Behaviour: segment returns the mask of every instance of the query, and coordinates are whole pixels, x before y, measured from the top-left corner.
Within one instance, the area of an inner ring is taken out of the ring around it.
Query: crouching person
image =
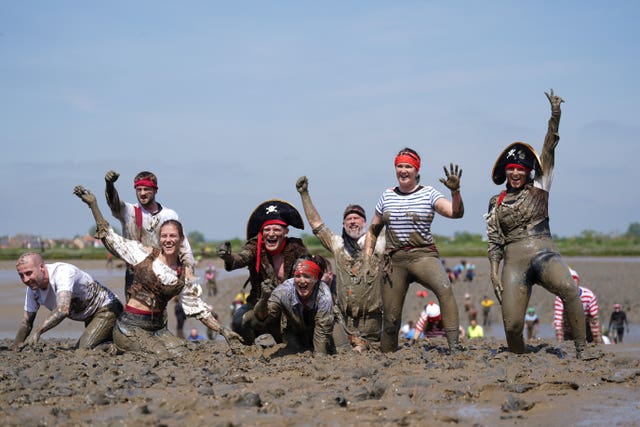
[[[104,342],[111,341],[113,328],[117,318],[124,308],[113,292],[94,280],[90,275],[71,264],[59,262],[46,265],[41,255],[37,253],[24,253],[19,257],[16,266],[21,281],[27,286],[23,319],[15,338],[13,348],[20,349],[27,345],[37,345],[42,334],[58,325],[66,318],[84,322],[86,327],[77,344],[77,348],[91,349]],[[41,304],[53,312],[41,325],[32,332],[36,315]]]
[[[288,279],[274,289],[270,281],[263,281],[261,296],[254,308],[254,313],[259,320],[279,322],[283,315],[286,319],[286,325],[283,331],[283,338],[286,343],[287,350],[294,352],[302,352],[310,350],[315,353],[326,354],[333,351],[332,333],[334,328],[333,304],[329,287],[321,279],[323,272],[319,261],[310,256],[301,258],[295,263],[293,277]]]

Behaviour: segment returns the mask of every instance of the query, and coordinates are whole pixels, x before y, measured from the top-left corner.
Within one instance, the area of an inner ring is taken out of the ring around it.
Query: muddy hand
[[[275,287],[273,284],[273,280],[271,279],[266,279],[261,282],[261,294],[260,298],[263,299],[268,299],[270,296],[272,292]]]
[[[297,180],[296,184],[296,188],[298,192],[302,194],[303,193],[308,191],[308,180],[306,176],[302,176]]]
[[[459,191],[460,187],[460,182],[462,174],[462,170],[456,163],[455,167],[451,162],[450,165],[450,169],[448,172],[446,166],[443,167],[445,175],[445,178],[441,178],[439,181],[445,185],[451,192]]]
[[[560,109],[560,104],[564,102],[564,101],[561,97],[554,95],[554,92],[552,88],[548,93],[546,91],[545,93],[551,105],[552,109],[552,111],[559,111]]]
[[[494,292],[499,303],[502,304],[502,294],[504,289],[503,288],[500,278],[492,274],[491,276],[491,280],[493,285]]]
[[[239,344],[244,344],[243,338],[238,334],[234,332],[230,329],[226,327],[222,327],[219,332],[223,337],[231,349],[234,351]]]
[[[231,255],[231,245],[230,241],[226,241],[218,245],[217,252],[218,256],[223,259]]]
[[[119,177],[119,173],[116,172],[112,170],[109,170],[105,175],[105,181],[108,183],[113,183],[117,181]]]
[[[86,203],[88,204],[92,203],[96,201],[95,195],[80,185],[79,185],[75,187],[73,193]]]

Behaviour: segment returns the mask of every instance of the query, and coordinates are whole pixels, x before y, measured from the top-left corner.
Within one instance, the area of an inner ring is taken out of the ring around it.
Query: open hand
[[[552,109],[552,111],[559,111],[560,109],[560,104],[564,102],[564,100],[560,97],[555,95],[553,89],[549,89],[551,90],[547,93],[546,91],[545,93],[551,105]]]
[[[456,164],[454,167],[453,163],[450,163],[450,169],[448,172],[446,166],[443,167],[445,175],[445,178],[441,178],[439,181],[445,185],[451,192],[459,191],[460,187],[460,182],[462,174],[462,169]]]

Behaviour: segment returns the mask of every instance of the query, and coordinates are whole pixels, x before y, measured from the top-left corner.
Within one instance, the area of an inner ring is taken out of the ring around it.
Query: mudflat
[[[640,425],[640,346],[636,327],[640,298],[636,280],[640,275],[640,260],[633,258],[566,258],[567,263],[581,274],[582,284],[597,293],[601,309],[601,322],[606,326],[614,302],[622,304],[632,326],[624,344],[588,348],[595,358],[576,361],[572,343],[555,343],[551,330],[553,295],[535,286],[530,305],[535,306],[543,326],[540,339],[530,343],[527,354],[515,355],[506,351],[499,304],[494,305],[484,339],[463,342],[466,350],[450,355],[443,339],[423,340],[412,346],[401,340],[398,352],[384,354],[375,349],[361,354],[349,352],[331,356],[304,354],[286,355],[280,346],[242,346],[232,351],[222,339],[194,343],[191,352],[183,358],[167,360],[132,353],[114,354],[108,345],[91,351],[71,349],[84,325],[68,320],[43,335],[41,346],[16,352],[9,349],[23,309],[24,287],[19,281],[12,262],[0,262],[0,333],[0,350],[3,360],[0,370],[0,417],[3,425],[211,425],[314,426],[337,425],[371,426],[508,425]],[[483,294],[492,297],[486,258],[467,258],[477,267],[474,281],[453,283],[463,327],[467,324],[463,304],[467,292],[478,310]],[[207,297],[224,324],[230,323],[229,304],[246,279],[245,271],[232,275],[220,274],[217,297]],[[121,296],[124,270],[106,269],[104,261],[73,261]],[[403,318],[415,320],[433,295],[416,296],[421,287],[413,283],[408,293]],[[184,332],[196,326],[202,335],[205,329],[196,319],[189,319]],[[169,305],[169,328],[175,330],[173,304]],[[36,322],[41,322],[49,312],[43,308]],[[453,267],[460,259],[446,259],[447,266]],[[207,260],[197,270],[203,276]]]

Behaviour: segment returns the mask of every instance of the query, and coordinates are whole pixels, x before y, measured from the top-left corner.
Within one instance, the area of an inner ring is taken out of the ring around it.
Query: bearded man
[[[369,347],[370,342],[379,342],[382,325],[382,311],[381,282],[384,278],[383,271],[383,258],[385,246],[385,238],[378,239],[373,256],[368,267],[369,274],[362,274],[363,264],[363,249],[366,232],[366,212],[359,204],[348,204],[343,214],[343,227],[341,235],[334,234],[322,220],[313,203],[309,194],[307,177],[303,176],[296,182],[296,187],[301,197],[305,214],[314,234],[318,237],[323,246],[333,254],[335,263],[336,285],[332,291],[335,304],[336,323],[343,327],[354,351],[361,351]],[[338,341],[335,346],[341,346]],[[334,333],[334,340],[338,340]]]

